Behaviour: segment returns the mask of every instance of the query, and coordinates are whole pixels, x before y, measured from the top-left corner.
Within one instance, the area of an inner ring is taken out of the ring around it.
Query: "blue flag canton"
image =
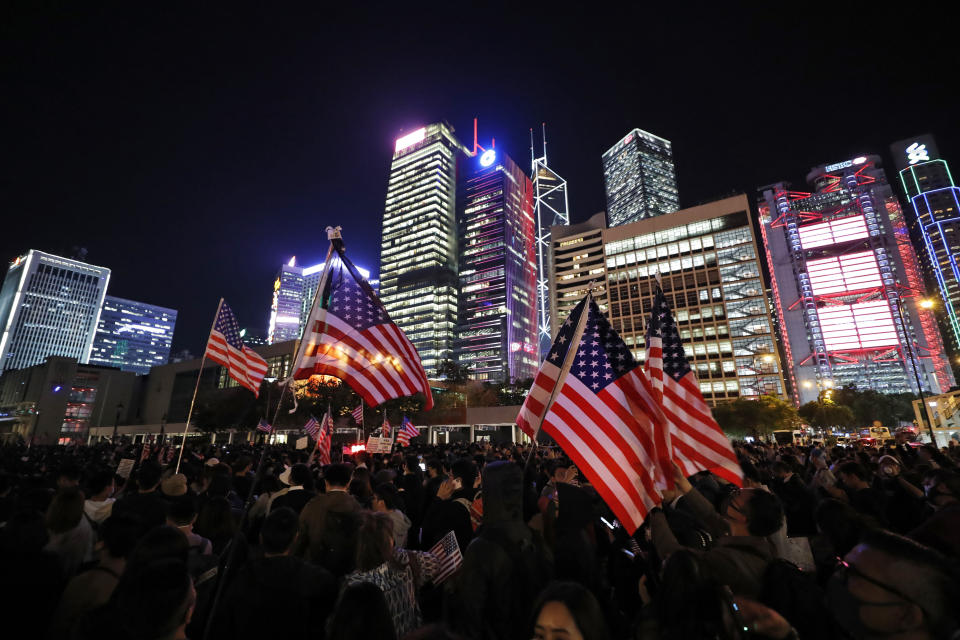
[[[242,351],[242,343],[239,326],[235,316],[227,303],[222,302],[215,324],[215,330],[223,335],[228,345]]]
[[[561,329],[548,356],[549,361],[560,367],[567,353],[582,312],[588,313],[584,326],[584,331],[571,364],[570,373],[575,376],[595,394],[637,366],[628,347],[613,329],[593,300],[586,309],[584,300],[571,313]]]
[[[388,319],[381,305],[365,291],[341,261],[337,260],[336,264],[331,268],[328,310],[344,320],[357,330],[364,330],[374,325],[386,323]]]
[[[651,337],[660,337],[662,342],[663,359],[663,371],[677,381],[691,371],[677,326],[663,292],[658,288],[655,298],[647,331],[647,348],[649,348]]]

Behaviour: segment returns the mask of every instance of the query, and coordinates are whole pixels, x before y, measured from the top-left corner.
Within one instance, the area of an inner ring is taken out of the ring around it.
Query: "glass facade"
[[[106,295],[103,305],[89,362],[114,367],[140,374],[147,374],[151,367],[168,363],[177,315],[176,310]]]
[[[539,363],[539,350],[537,337],[535,229],[531,180],[507,155],[491,156],[489,150],[476,162],[477,170],[466,181],[463,212],[460,216],[460,290],[459,315],[455,357],[460,365],[467,367],[472,379],[506,381],[533,378]]]
[[[380,297],[392,320],[405,333],[417,350],[428,376],[434,376],[441,360],[452,359],[457,318],[458,271],[456,209],[458,162],[468,152],[454,136],[452,126],[441,123],[426,126],[398,139],[390,170],[382,228],[380,267]]]
[[[671,142],[655,135],[635,128],[601,156],[606,194],[608,226],[613,227],[679,210],[678,190]]]
[[[32,250],[11,262],[0,293],[0,370],[19,369],[42,363],[49,356],[72,357],[83,363],[88,362],[110,274],[108,269],[38,251]]]
[[[603,219],[596,218],[593,229],[572,226],[570,235],[553,240],[558,309],[570,309],[585,295],[587,282],[595,282],[594,296],[605,305],[609,319],[640,362],[644,361],[646,326],[655,293],[657,273],[661,277],[663,291],[673,310],[688,359],[706,400],[710,403],[742,397],[755,398],[766,393],[786,397],[786,390],[762,277],[756,244],[747,214],[748,202],[744,195],[673,213],[656,221],[646,220],[610,229],[597,229]],[[556,320],[561,323],[567,313],[559,312]],[[598,251],[598,234],[601,239],[602,257]]]
[[[902,212],[875,155],[862,157],[813,169],[806,177],[814,192],[792,191],[785,182],[765,187],[758,204],[773,292],[783,336],[783,347],[793,367],[790,374],[799,403],[816,400],[822,390],[849,384],[886,393],[917,392],[917,379],[927,392],[941,393],[955,384],[933,313],[917,304],[925,291],[917,259]]]
[[[960,263],[960,189],[955,185],[947,162],[940,158],[928,161],[915,163],[900,172],[901,182],[909,204],[910,232],[918,251],[927,281],[938,294],[942,305],[938,310],[942,335],[946,338],[947,345],[955,358],[960,356]]]

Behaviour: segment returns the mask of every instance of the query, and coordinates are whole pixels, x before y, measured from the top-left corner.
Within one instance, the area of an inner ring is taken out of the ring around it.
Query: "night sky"
[[[682,206],[697,203],[785,179],[799,187],[809,167],[869,153],[887,155],[890,142],[921,133],[933,133],[943,156],[960,164],[955,86],[960,72],[953,26],[935,5],[913,2],[880,9],[880,3],[796,4],[790,14],[773,13],[774,2],[732,9],[727,3],[636,3],[622,10],[609,3],[582,3],[578,9],[560,9],[561,3],[517,3],[500,7],[450,2],[425,10],[402,2],[382,8],[285,10],[281,2],[251,12],[204,3],[132,3],[117,9],[52,8],[54,3],[26,2],[0,9],[0,150],[0,259],[7,261],[31,248],[71,256],[73,246],[87,248],[87,261],[113,269],[109,293],[178,309],[174,348],[201,352],[220,295],[232,305],[242,325],[265,334],[273,279],[280,264],[295,254],[301,263],[319,262],[326,253],[325,225],[340,224],[354,262],[377,271],[385,186],[395,137],[445,118],[465,143],[472,143],[472,119],[479,116],[481,144],[495,136],[497,148],[529,167],[529,129],[546,121],[550,165],[568,180],[574,223],[605,208],[600,155],[634,126],[673,140]]]

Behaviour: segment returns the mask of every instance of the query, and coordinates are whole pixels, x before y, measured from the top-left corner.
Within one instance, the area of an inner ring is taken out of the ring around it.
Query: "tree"
[[[446,378],[447,382],[452,385],[463,385],[469,380],[469,369],[465,366],[459,365],[452,360],[448,359],[444,359],[437,367],[437,372],[438,376]]]
[[[853,411],[847,406],[827,400],[822,401],[811,401],[801,406],[798,410],[799,416],[811,426],[824,429],[833,427],[850,428],[858,422]]]
[[[712,411],[715,420],[726,433],[733,435],[759,437],[777,430],[792,429],[799,425],[799,417],[793,405],[773,395],[765,395],[756,400],[741,398],[718,405]]]

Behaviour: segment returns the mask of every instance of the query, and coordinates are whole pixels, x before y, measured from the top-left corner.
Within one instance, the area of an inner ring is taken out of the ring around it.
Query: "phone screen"
[[[427,468],[426,469],[426,464],[421,462],[420,464],[419,462],[419,466],[421,470],[421,471],[426,472]]]

